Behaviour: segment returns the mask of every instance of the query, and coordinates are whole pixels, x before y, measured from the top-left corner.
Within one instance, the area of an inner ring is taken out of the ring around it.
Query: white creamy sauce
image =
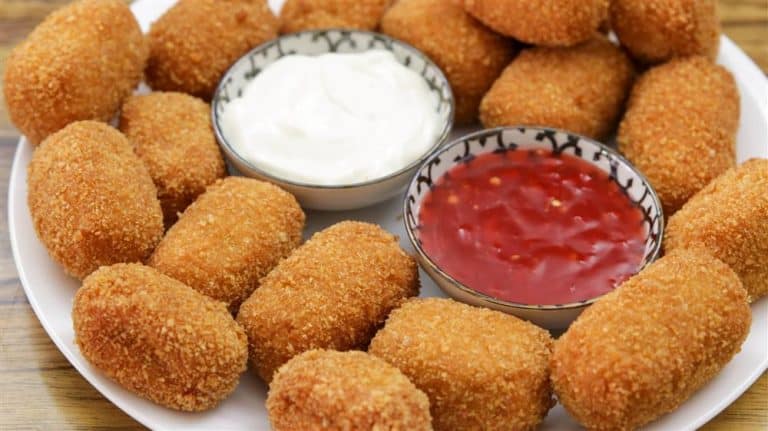
[[[271,64],[245,86],[242,97],[233,100],[225,109],[221,123],[225,135],[236,152],[266,172],[286,180],[321,185],[346,185],[376,179],[398,171],[416,160],[428,151],[440,133],[441,122],[437,112],[438,99],[418,73],[399,63],[390,51],[374,50],[362,53],[346,54],[329,53],[317,56],[292,55],[284,57]]]

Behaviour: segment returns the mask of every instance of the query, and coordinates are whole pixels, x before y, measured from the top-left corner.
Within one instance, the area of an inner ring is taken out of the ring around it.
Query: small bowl
[[[521,317],[547,329],[563,330],[588,306],[598,300],[601,296],[574,303],[547,305],[535,305],[515,303],[497,299],[477,291],[456,280],[443,270],[424,252],[419,237],[419,213],[423,199],[439,178],[457,164],[466,163],[474,156],[497,151],[543,149],[575,156],[606,172],[613,181],[624,190],[628,198],[642,211],[646,228],[645,251],[639,270],[653,261],[659,256],[664,227],[662,207],[657,195],[645,177],[613,149],[594,140],[552,128],[520,126],[489,129],[470,134],[452,142],[428,158],[414,176],[407,190],[404,203],[404,218],[407,234],[416,251],[419,263],[444,292],[455,299],[469,304],[491,308]]]
[[[414,173],[427,157],[445,141],[453,125],[454,100],[450,85],[441,70],[425,55],[412,46],[379,33],[351,30],[332,29],[301,32],[285,35],[256,47],[236,62],[224,75],[217,88],[212,100],[212,118],[215,134],[226,157],[242,174],[274,183],[295,195],[304,208],[323,210],[347,210],[360,208],[380,202],[402,193]],[[436,94],[438,102],[435,107],[442,123],[441,132],[431,147],[418,159],[397,171],[383,177],[363,182],[341,185],[318,185],[282,178],[269,173],[239,155],[229,143],[220,123],[220,119],[230,101],[242,95],[244,86],[270,64],[282,57],[293,54],[310,55],[319,55],[332,52],[347,53],[363,52],[374,49],[383,49],[392,52],[397,60],[423,77],[432,92]]]

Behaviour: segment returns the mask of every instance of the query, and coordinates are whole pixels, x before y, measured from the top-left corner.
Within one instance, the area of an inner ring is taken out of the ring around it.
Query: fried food
[[[280,12],[280,33],[290,33],[308,30],[334,28],[340,28],[366,30],[371,31],[376,29],[382,16],[392,0],[286,0]]]
[[[598,36],[588,42],[571,48],[552,48],[536,47],[525,50],[506,68],[483,99],[480,108],[480,119],[485,127],[516,125],[537,125],[561,128],[597,139],[604,139],[613,131],[632,83],[634,74],[632,64],[626,55],[603,36]]]
[[[376,357],[360,351],[341,352],[325,350],[311,350],[295,357],[278,369],[270,386],[267,405],[271,424],[276,431],[301,430],[391,430],[432,431],[428,397],[419,390],[396,368]]]
[[[768,293],[768,159],[752,159],[718,177],[691,198],[682,208],[669,219],[664,238],[664,244],[667,251],[698,248],[707,251],[730,266],[739,276],[748,294],[750,301],[755,301]]]
[[[534,430],[554,404],[548,378],[548,368],[552,339],[546,331],[520,319],[497,311],[474,307],[447,299],[430,298],[409,301],[390,315],[384,328],[376,334],[368,351],[397,367],[420,389],[429,396],[434,430],[463,430],[467,429],[500,430]]]
[[[608,0],[462,0],[466,11],[495,31],[502,34],[530,44],[546,46],[571,46],[590,39],[598,30],[601,23],[605,21],[608,15]]]
[[[305,216],[295,198],[287,192],[272,184],[244,177],[228,177],[211,185],[180,217],[177,223],[170,228],[150,258],[149,265],[163,273],[186,284],[200,292],[227,304],[232,312],[236,312],[239,306],[259,285],[259,280],[300,244]]]
[[[101,122],[83,121],[73,123],[46,138],[33,154],[28,170],[28,204],[36,232],[52,258],[61,265],[68,274],[81,279],[103,265],[125,262],[139,262],[147,258],[161,238],[163,231],[162,214],[154,185],[143,163],[134,153],[128,140],[117,130]]]
[[[141,81],[148,54],[148,47],[137,22],[125,2],[117,0],[79,0],[65,6],[49,15],[23,42],[13,49],[7,60],[3,81],[4,95],[11,120],[34,146],[39,144],[43,139],[74,121],[85,120],[109,121],[117,111],[123,101]]]
[[[87,277],[75,297],[72,314],[77,344],[88,361],[120,385],[142,397],[169,408],[186,411],[200,411],[212,408],[234,391],[247,364],[247,339],[224,305],[205,296],[149,267],[138,264],[117,264],[101,268]]]
[[[713,59],[717,56],[721,29],[717,9],[717,0],[611,0],[610,17],[612,27],[623,45],[633,57],[645,63],[660,63],[675,57],[703,55]]]
[[[206,100],[210,100],[221,77],[234,62],[252,48],[277,36],[278,22],[265,0],[180,0],[152,25],[149,35],[150,56],[146,72],[148,84],[155,90],[185,92]]]
[[[512,58],[514,51],[513,43],[494,33],[465,12],[460,5],[452,1],[438,0],[398,0],[385,14],[381,22],[381,31],[392,37],[405,41],[425,53],[445,74],[451,85],[455,101],[455,120],[457,124],[473,123],[477,117],[479,103],[482,97]]]
[[[212,129],[209,105],[201,100],[185,94],[169,92],[157,92],[146,95],[130,97],[123,106],[120,119],[120,129],[133,144],[135,152],[145,164],[156,186],[163,211],[166,226],[172,225],[176,220],[178,214],[194,201],[196,197],[204,192],[206,187],[226,175],[225,165]]]
[[[262,279],[261,285],[241,307],[237,319],[245,329],[249,339],[251,363],[261,378],[269,382],[277,368],[299,353],[316,348],[340,350],[350,350],[364,348],[391,311],[408,298],[418,294],[419,287],[417,266],[414,260],[399,247],[397,238],[375,225],[358,222],[341,222],[317,233]]]
[[[723,67],[713,64],[703,56],[678,59],[649,70],[640,78],[632,90],[626,113],[621,123],[617,138],[619,150],[646,176],[659,195],[666,217],[672,215],[692,196],[712,180],[735,165],[735,141],[739,120],[739,95],[733,76]]]
[[[635,429],[676,408],[719,372],[739,350],[749,330],[751,315],[745,292],[737,276],[727,265],[705,253],[695,251],[680,250],[671,253],[651,265],[588,308],[556,342],[551,363],[551,379],[558,399],[576,420],[590,430],[624,430]]]

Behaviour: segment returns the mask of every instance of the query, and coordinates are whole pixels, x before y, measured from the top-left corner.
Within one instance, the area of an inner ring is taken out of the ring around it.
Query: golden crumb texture
[[[280,33],[290,33],[308,30],[335,28],[340,28],[372,31],[376,29],[382,16],[393,0],[286,0],[280,12]]]

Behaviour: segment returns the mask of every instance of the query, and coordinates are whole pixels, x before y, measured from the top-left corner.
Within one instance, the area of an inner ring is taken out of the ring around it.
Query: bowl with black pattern
[[[488,307],[521,317],[545,328],[556,330],[563,330],[588,306],[598,300],[600,296],[589,298],[578,302],[559,304],[527,304],[511,302],[492,297],[458,281],[447,271],[439,266],[425,250],[420,237],[421,227],[420,212],[424,199],[446,173],[459,164],[467,164],[480,154],[514,151],[540,152],[545,151],[555,157],[565,154],[578,158],[606,173],[609,181],[615,183],[620,190],[619,197],[629,199],[629,204],[639,209],[642,216],[644,251],[637,272],[659,257],[664,227],[663,211],[658,196],[646,178],[614,149],[589,138],[553,128],[529,126],[515,126],[483,130],[462,137],[448,144],[430,156],[414,175],[405,195],[403,214],[407,235],[415,250],[420,265],[444,292],[455,299],[472,305]]]
[[[347,210],[365,207],[402,194],[413,174],[428,156],[445,142],[453,125],[454,100],[450,84],[441,70],[425,54],[408,44],[379,33],[358,30],[326,29],[287,34],[267,42],[255,48],[235,62],[222,78],[212,99],[212,118],[214,131],[223,152],[232,166],[241,174],[274,183],[295,195],[304,208],[324,210]],[[221,119],[231,101],[241,97],[246,85],[272,63],[283,57],[294,54],[315,56],[330,53],[359,53],[372,50],[386,50],[392,52],[397,61],[419,74],[428,86],[439,118],[439,133],[434,142],[420,157],[388,175],[358,183],[338,185],[317,185],[281,177],[267,171],[239,154],[231,144],[221,123]]]

